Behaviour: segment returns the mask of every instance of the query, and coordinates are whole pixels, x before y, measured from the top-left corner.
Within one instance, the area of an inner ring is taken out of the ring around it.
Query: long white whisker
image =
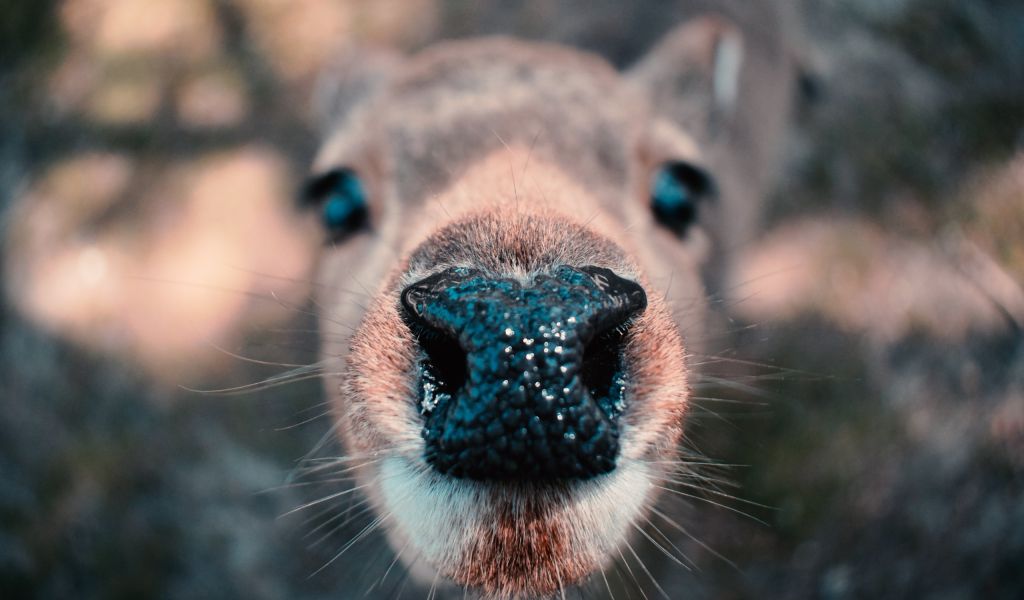
[[[253,364],[281,367],[296,368],[302,368],[312,366],[308,364],[297,364],[268,361],[257,359],[232,352],[218,345],[211,341],[206,341],[206,344],[224,354],[236,359]],[[313,364],[319,364],[319,362]]]
[[[737,496],[691,483],[673,479],[668,479],[667,481],[674,484],[724,497],[728,499],[769,510],[774,510],[772,507],[750,500],[745,499]]]
[[[726,563],[738,571],[737,565],[727,558],[700,540],[683,527],[675,520],[653,506],[651,511],[665,520],[668,524],[682,533],[713,555]]]
[[[364,595],[365,598],[372,592],[374,588],[378,588],[382,586],[390,573],[399,561],[402,555],[409,546],[411,542],[406,542],[400,550],[396,554],[394,558],[389,565],[382,576],[374,585],[369,588]]]
[[[649,534],[641,527],[637,524],[633,524],[633,527],[667,557],[680,566],[689,571],[692,570],[690,566],[685,564],[678,558],[662,546]]]
[[[767,527],[769,524],[762,520],[750,514],[740,510],[718,502],[679,490],[658,485],[655,485],[657,488],[685,497],[704,502],[735,513],[741,515]]]
[[[392,514],[388,513],[377,518],[365,527],[336,554],[322,566],[312,573],[309,578],[314,577],[332,564],[353,546],[378,528]]]
[[[203,390],[180,385],[179,388],[189,392],[202,394],[215,395],[219,394],[230,395],[245,391],[249,391],[266,388],[262,386],[274,387],[288,383],[320,377],[323,366],[319,363],[314,363],[310,365],[304,365],[254,383],[224,388]]]
[[[606,574],[606,568],[602,568],[600,571],[601,576],[604,583],[607,591],[609,595],[610,600],[615,600],[615,597],[608,580]]]
[[[671,538],[667,535],[646,516],[644,518],[647,524],[651,526],[655,532],[656,532],[678,553],[680,557],[692,566],[694,570],[699,570],[697,563],[691,559],[673,542]]]
[[[332,521],[342,516],[347,517],[340,523],[333,527],[316,540],[309,545],[310,549],[324,543],[340,530],[359,517],[375,509],[367,500],[350,507],[329,520]],[[349,511],[362,505],[362,508],[353,514]],[[308,537],[312,532],[303,537]]]
[[[649,600],[649,599],[639,581],[635,575],[633,571],[626,560],[620,548],[617,550],[618,554],[630,577],[636,586],[636,588],[640,593],[645,600]]]
[[[625,543],[630,552],[651,581],[655,587],[666,600],[671,600],[668,595],[649,570],[646,565],[633,548],[631,544],[627,540]]]
[[[335,493],[319,499],[302,505],[285,513],[278,518],[283,518],[295,513],[346,495],[367,487],[369,487],[369,483],[361,485],[339,492]]]

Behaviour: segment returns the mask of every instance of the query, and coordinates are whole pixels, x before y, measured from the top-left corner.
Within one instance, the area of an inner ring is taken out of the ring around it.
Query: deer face
[[[659,111],[657,94],[640,77],[624,78],[600,60],[557,47],[490,40],[443,45],[404,62],[382,58],[343,66],[339,91],[326,106],[333,125],[315,166],[308,197],[321,212],[330,239],[319,269],[322,357],[334,366],[327,384],[339,433],[394,549],[414,569],[496,597],[550,594],[598,572],[615,556],[657,495],[680,440],[688,399],[687,348],[679,331],[699,331],[704,306],[700,272],[708,237],[695,222],[712,183],[700,168],[695,137]]]

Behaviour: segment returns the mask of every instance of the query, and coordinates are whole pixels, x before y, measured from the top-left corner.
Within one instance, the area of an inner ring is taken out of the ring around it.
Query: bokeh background
[[[571,43],[626,66],[693,9],[693,2],[393,0],[8,0],[0,4],[0,216],[3,234],[0,318],[0,598],[361,598],[422,597],[397,570],[384,576],[392,558],[379,538],[370,535],[328,568],[320,570],[371,518],[340,499],[310,511],[286,514],[340,483],[306,481],[295,473],[308,452],[335,453],[316,378],[274,376],[316,360],[309,278],[317,243],[315,223],[292,208],[292,197],[318,141],[310,101],[321,67],[354,43],[415,50],[437,39],[500,32]],[[798,42],[805,72],[795,91],[794,124],[761,236],[738,245],[743,254],[727,310],[730,325],[705,363],[689,437],[717,465],[708,472],[733,484],[668,503],[691,535],[675,539],[688,571],[639,538],[635,548],[670,598],[1020,598],[1024,590],[1024,4],[1010,0],[805,0],[800,9],[807,35]],[[617,598],[661,595],[635,563],[638,583],[621,564],[608,573]],[[581,592],[600,598],[604,585]]]

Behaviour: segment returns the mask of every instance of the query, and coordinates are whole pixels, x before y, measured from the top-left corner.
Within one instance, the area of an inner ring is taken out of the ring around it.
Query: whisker
[[[341,460],[348,457],[342,457],[342,459],[337,459],[317,466],[304,467],[300,474],[301,477],[316,475],[322,475],[330,477],[337,476],[341,476],[354,471],[360,468],[371,465],[384,460],[384,456],[371,460],[368,459],[363,462],[356,464],[345,466],[346,461]],[[335,466],[345,467],[338,470],[331,470]],[[323,479],[315,479],[313,483],[323,482]]]
[[[566,600],[566,594],[564,584],[561,577],[560,571],[557,566],[557,564],[553,565],[555,572],[555,577],[558,584],[561,600]]]
[[[325,522],[325,524],[333,522],[339,518],[346,517],[342,522],[334,526],[328,531],[309,545],[309,549],[322,544],[332,537],[339,531],[359,517],[375,509],[367,499],[352,506]],[[351,510],[361,506],[362,508],[352,515]],[[313,530],[302,537],[308,537],[316,532]]]
[[[342,483],[350,482],[356,480],[354,475],[349,477],[329,478],[320,480],[288,483],[260,490],[258,493],[270,493],[288,490],[317,486],[321,486],[325,484]]]
[[[327,410],[319,413],[313,416],[294,423],[290,425],[275,428],[274,431],[282,432],[298,428],[323,418],[331,415],[331,410]],[[323,406],[322,402],[319,406]]]
[[[340,423],[333,423],[321,436],[319,440],[298,460],[295,467],[288,474],[287,480],[292,480],[301,474],[305,468],[304,465],[311,462],[316,462],[313,458],[314,455],[327,447],[327,445],[337,440],[336,433]],[[361,455],[353,455],[362,458],[373,458],[373,456]],[[342,457],[334,457],[337,459]]]
[[[213,342],[208,340],[206,344],[222,353],[231,357],[248,363],[269,366],[296,368],[302,368],[312,366],[307,364],[297,364],[285,363],[261,360],[235,353],[228,350],[220,346]]]
[[[315,313],[307,311],[305,314],[316,317],[317,318],[326,320],[336,325],[341,326],[350,331],[354,332],[357,328],[349,324],[333,319],[328,318],[326,315],[332,314],[331,308],[323,305],[320,301],[314,298],[310,298],[309,301],[315,308],[319,309],[320,313]],[[367,306],[361,303],[353,302],[356,307],[360,308],[363,313],[369,312]]]
[[[633,527],[667,557],[680,566],[691,572],[692,568],[684,563],[653,539],[654,538],[641,527],[634,523]]]
[[[698,409],[703,412],[703,414],[714,417],[732,428],[737,429],[738,427],[736,424],[728,420],[724,415],[717,411],[713,410],[706,406],[694,405],[694,409]],[[691,412],[689,420],[694,423],[698,422],[699,418],[699,415],[695,415]]]
[[[649,460],[641,460],[646,464],[654,465],[665,464],[680,466],[684,467],[695,466],[723,467],[728,468],[744,468],[750,465],[722,463],[711,459],[701,458],[702,462],[684,460],[682,457],[675,459]]]
[[[440,572],[439,570],[435,575],[428,594],[427,596],[427,600],[434,600],[436,596],[436,592],[438,580],[439,580]]]
[[[636,577],[631,567],[630,567],[623,554],[621,548],[617,549],[618,554],[622,561],[622,563],[626,569],[635,585],[637,590],[645,600],[649,600],[649,599],[639,581]]]
[[[353,546],[378,528],[385,520],[391,516],[391,512],[379,517],[365,527],[353,538],[336,554],[326,563],[311,574],[308,578],[313,578],[336,561]]]
[[[147,283],[171,285],[201,289],[209,291],[246,296],[258,300],[281,302],[274,294],[264,294],[247,290],[236,289],[210,284],[139,275],[123,275],[124,279]]]
[[[633,548],[631,544],[627,540],[625,543],[630,552],[651,581],[655,587],[666,600],[671,600],[671,599],[655,578],[646,565]]]
[[[632,595],[630,592],[630,583],[623,575],[622,569],[619,565],[619,561],[613,560],[612,565],[620,583],[622,585],[627,597],[627,600],[632,600]],[[621,558],[621,552],[620,555]]]
[[[351,275],[350,277],[365,293],[369,297],[373,297],[374,295],[360,279],[355,275]]]
[[[740,399],[703,396],[689,396],[690,401],[709,402],[747,406],[760,406],[758,407],[770,406],[771,404],[767,402],[756,402]]]
[[[332,500],[346,495],[370,486],[368,483],[338,492],[302,505],[283,514],[277,518],[280,519],[309,508]]]
[[[299,475],[310,472],[320,472],[332,467],[355,461],[368,461],[354,467],[375,463],[390,457],[404,454],[415,451],[420,447],[415,444],[409,444],[392,446],[388,448],[362,454],[353,454],[315,458],[307,457],[300,460],[295,472]]]
[[[663,301],[667,301],[674,281],[675,270],[674,266],[669,274],[668,282],[662,298]]]
[[[767,527],[771,526],[764,521],[750,514],[743,511],[718,502],[679,490],[655,484],[654,487],[664,490],[677,495],[701,501],[735,513],[741,515]]]
[[[535,146],[543,130],[543,127],[538,126],[529,146],[528,152],[521,171],[521,175],[525,180],[526,173],[532,157]]]
[[[719,489],[714,486],[723,486],[733,488],[738,488],[739,484],[731,480],[712,477],[698,471],[689,469],[679,469],[670,474],[668,481],[673,481],[670,477],[679,477],[684,479],[689,479],[703,482],[714,489]]]
[[[716,361],[725,362],[767,369],[771,369],[779,372],[779,374],[784,374],[806,376],[830,380],[835,378],[834,375],[819,373],[776,365],[769,363],[718,354],[720,355],[702,355],[706,358],[713,359]]]
[[[203,390],[181,385],[177,387],[188,392],[206,395],[218,395],[231,396],[254,391],[276,388],[287,384],[314,379],[321,377],[322,373],[318,372],[319,366],[315,365],[307,367],[301,367],[279,375],[273,376],[258,382],[225,388]]]
[[[316,314],[294,304],[283,300],[279,297],[276,291],[271,291],[267,293],[259,293],[247,290],[234,289],[208,284],[143,276],[125,276],[126,279],[152,283],[156,283],[182,286],[224,293],[242,295],[256,300],[271,301],[284,308],[297,313],[317,318],[340,326],[352,328],[348,324],[332,319],[328,316],[330,312],[326,311],[321,314]],[[357,304],[361,308],[365,311],[365,307]]]
[[[694,542],[701,546],[701,547],[733,568],[739,570],[736,564],[700,540],[683,527],[676,521],[655,507],[651,507],[652,512],[665,520],[668,524],[682,533]]]
[[[323,519],[333,512],[337,510],[338,506],[331,504],[326,504],[326,505],[316,510],[314,514],[310,515],[301,522],[300,527],[304,528],[309,527],[314,523]],[[309,532],[302,537],[309,537]]]
[[[519,197],[514,170],[514,166],[510,164],[509,167],[516,205],[518,208],[519,202]],[[491,132],[499,141],[504,147],[506,151],[511,153],[511,149],[509,145],[493,127],[489,127]]]
[[[705,381],[701,383],[712,383],[719,386],[744,392],[763,398],[770,400],[772,395],[757,388],[733,380],[705,374],[699,376]]]
[[[615,600],[615,596],[608,581],[606,573],[606,568],[601,568],[600,573],[606,589],[608,593],[610,600]]]
[[[673,542],[671,538],[667,535],[646,516],[644,518],[646,523],[664,540],[678,553],[680,557],[692,566],[693,570],[700,570],[695,561],[691,559]]]
[[[405,588],[411,578],[411,576],[413,569],[420,559],[422,555],[416,554],[412,562],[408,567],[403,577],[396,585],[396,587],[400,586],[396,595],[395,598],[397,600],[403,596]]]
[[[317,514],[306,519],[302,525],[306,527],[319,520],[324,518],[328,514],[336,511],[336,513],[305,533],[303,537],[307,538],[331,524],[360,507],[366,506],[370,501],[369,496],[362,496],[358,501],[352,502],[356,495],[346,495],[344,499],[345,505],[344,510],[340,510],[338,505],[329,503],[317,512]]]
[[[380,588],[392,570],[399,561],[402,555],[409,546],[411,542],[407,542],[403,546],[397,553],[379,580],[373,585],[369,587],[364,595],[364,598],[368,596],[372,592],[374,588]]]

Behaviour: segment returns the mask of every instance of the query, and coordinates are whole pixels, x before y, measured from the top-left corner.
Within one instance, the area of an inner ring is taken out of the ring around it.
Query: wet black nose
[[[453,267],[408,286],[401,295],[404,317],[416,335],[425,357],[421,360],[419,409],[423,419],[427,462],[443,474],[480,480],[589,478],[613,470],[619,451],[618,415],[623,411],[628,381],[623,368],[622,351],[630,320],[646,307],[646,294],[638,284],[601,267],[560,267],[525,284],[514,280],[489,277],[477,270]]]

